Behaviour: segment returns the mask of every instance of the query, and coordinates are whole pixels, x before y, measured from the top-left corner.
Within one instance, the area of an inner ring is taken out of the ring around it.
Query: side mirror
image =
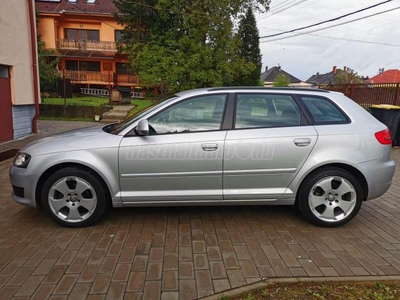
[[[138,124],[135,130],[138,135],[143,136],[147,136],[149,133],[149,125],[147,120],[146,119],[142,119]]]

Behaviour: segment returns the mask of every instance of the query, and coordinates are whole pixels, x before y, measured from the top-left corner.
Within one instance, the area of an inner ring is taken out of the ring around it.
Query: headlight
[[[25,153],[18,153],[14,160],[13,164],[15,167],[26,168],[27,168],[28,165],[31,158],[31,156]]]

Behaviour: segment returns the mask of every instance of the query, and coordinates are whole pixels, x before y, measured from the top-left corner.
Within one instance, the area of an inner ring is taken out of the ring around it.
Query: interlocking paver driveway
[[[400,235],[399,172],[395,174],[394,182],[389,192],[379,199],[365,203],[357,217],[344,227],[331,229],[315,227],[306,222],[294,209],[287,207],[233,207],[132,208],[114,209],[96,225],[88,228],[72,229],[59,227],[39,211],[16,204],[11,199],[8,178],[8,168],[12,160],[0,162],[0,299],[49,299],[189,299],[194,299],[258,281],[264,278],[283,277],[299,277],[400,275]],[[400,164],[400,149],[393,149],[393,157]],[[19,141],[2,147],[19,146],[27,141]],[[40,122],[41,126],[48,126],[54,123]]]

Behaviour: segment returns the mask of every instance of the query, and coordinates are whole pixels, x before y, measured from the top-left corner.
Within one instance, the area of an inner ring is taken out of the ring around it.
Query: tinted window
[[[343,123],[348,121],[347,117],[330,101],[328,99],[324,98],[305,96],[301,97],[310,112],[316,123],[324,124],[325,123]]]
[[[222,119],[226,96],[224,95],[214,95],[210,96],[205,96],[192,98],[174,105],[149,119],[149,123],[153,128],[157,134],[189,132],[219,130],[221,126]]]
[[[300,125],[300,110],[291,96],[285,95],[257,94],[240,94],[237,99],[235,128],[246,128],[269,127],[293,126]]]

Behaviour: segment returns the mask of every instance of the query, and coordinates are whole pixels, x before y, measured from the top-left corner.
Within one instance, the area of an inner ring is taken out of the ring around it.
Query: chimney
[[[265,72],[269,71],[268,70],[268,66],[265,67]]]
[[[337,66],[333,66],[333,74],[336,74],[337,70]]]
[[[347,71],[347,67],[345,65],[343,68],[344,73],[345,72]]]

